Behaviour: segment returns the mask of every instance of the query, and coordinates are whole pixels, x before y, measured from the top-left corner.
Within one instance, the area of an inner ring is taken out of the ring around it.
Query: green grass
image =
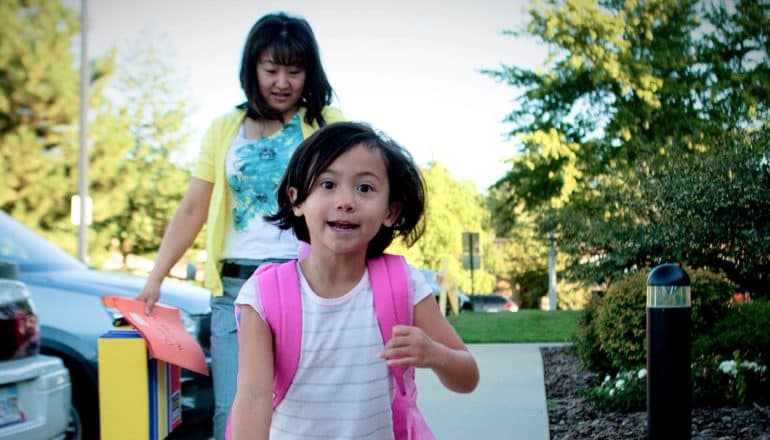
[[[572,342],[572,335],[582,311],[559,311],[521,310],[514,313],[477,313],[469,312],[449,317],[450,321],[465,343],[526,343],[549,342]]]

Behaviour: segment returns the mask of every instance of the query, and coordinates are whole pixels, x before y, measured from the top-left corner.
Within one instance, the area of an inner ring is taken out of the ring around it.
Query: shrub
[[[611,370],[611,363],[607,356],[601,349],[599,342],[600,340],[596,333],[595,318],[602,301],[602,294],[599,292],[594,292],[585,307],[578,320],[573,336],[574,345],[576,353],[581,360],[585,368],[593,372],[606,372]]]
[[[649,269],[642,269],[632,273],[610,285],[603,297],[599,300],[592,300],[586,308],[576,330],[575,341],[577,351],[587,369],[600,374],[635,369],[646,364],[646,285]],[[736,287],[723,275],[702,269],[686,269],[691,279],[693,358],[710,351],[709,345],[715,342],[715,336],[712,330],[727,313],[729,301]],[[729,347],[732,342],[726,342],[724,346]],[[729,354],[734,348],[723,352]],[[723,331],[722,334],[731,334]]]
[[[517,286],[521,303],[519,308],[535,309],[539,308],[540,297],[547,294],[548,290],[548,276],[546,271],[538,270],[528,270],[517,276],[512,280]]]
[[[634,371],[626,371],[620,372],[613,377],[610,375],[606,375],[601,385],[593,388],[584,393],[585,398],[597,409],[606,412],[622,412],[626,413],[644,410],[646,408],[647,386],[646,378],[647,372],[645,367]]]
[[[596,315],[596,332],[601,350],[607,355],[613,367],[611,371],[630,370],[646,364],[646,283],[647,271],[636,271],[609,286]]]
[[[770,364],[770,335],[768,331],[770,327],[770,301],[761,301],[753,303],[733,306],[727,312],[724,318],[716,323],[708,335],[697,340],[694,349],[699,355],[713,354],[729,360],[736,350],[740,352],[743,358],[753,360],[765,365]]]
[[[740,351],[736,350],[731,357],[723,357],[719,355],[697,358],[693,364],[692,370],[694,401],[695,406],[701,407],[718,406],[730,406],[747,405],[751,403],[766,405],[770,402],[770,373],[768,367],[764,364],[742,358]]]

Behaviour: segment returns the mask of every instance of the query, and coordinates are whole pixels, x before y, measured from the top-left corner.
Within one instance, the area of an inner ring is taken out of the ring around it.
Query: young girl
[[[297,257],[298,241],[292,233],[280,230],[263,219],[264,214],[274,211],[276,188],[292,152],[302,141],[322,125],[343,119],[340,112],[329,106],[333,92],[322,67],[317,43],[309,25],[304,19],[280,13],[265,15],[254,24],[245,42],[240,72],[240,82],[246,100],[232,111],[213,121],[204,137],[198,161],[186,194],[167,228],[152,272],[138,298],[146,301],[148,314],[159,299],[161,283],[171,268],[191,245],[204,224],[208,224],[206,244],[207,260],[203,284],[212,291],[211,350],[215,404],[214,436],[222,440],[229,410],[235,394],[238,354],[233,302],[243,283],[259,265],[267,261],[284,261]]]
[[[231,415],[232,439],[270,439],[345,438],[394,439],[390,405],[395,387],[387,367],[416,367],[432,369],[447,388],[459,392],[471,392],[479,378],[475,360],[440,311],[427,283],[414,268],[409,267],[413,326],[393,326],[393,336],[385,346],[378,327],[367,269],[367,259],[380,256],[396,236],[401,236],[409,246],[421,236],[425,203],[425,187],[419,171],[406,150],[365,125],[357,123],[335,123],[325,127],[306,140],[294,153],[278,190],[278,212],[267,218],[283,229],[292,229],[299,239],[311,242],[310,254],[296,265],[300,283],[302,311],[302,338],[299,364],[294,379],[284,398],[276,408],[272,409],[274,347],[271,331],[265,321],[256,275],[245,284],[235,302],[241,307],[241,326],[238,388]]]

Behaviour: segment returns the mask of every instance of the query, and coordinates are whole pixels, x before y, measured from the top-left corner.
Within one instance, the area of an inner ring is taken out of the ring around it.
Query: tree
[[[76,193],[78,140],[77,124],[79,79],[73,42],[79,31],[78,15],[58,1],[13,1],[0,2],[0,159],[0,208],[72,252],[76,246],[75,228],[70,223],[70,198]],[[110,248],[113,239],[117,239],[123,252],[145,252],[158,247],[165,225],[187,185],[187,173],[173,162],[179,161],[187,136],[182,128],[188,112],[184,98],[172,91],[172,71],[151,48],[138,48],[117,64],[117,50],[90,61],[89,108],[89,193],[94,201],[94,223],[89,234],[89,247],[97,256]]]
[[[186,101],[175,87],[180,81],[163,61],[164,57],[151,47],[135,47],[130,49],[119,60],[117,73],[112,87],[121,97],[117,102],[105,101],[94,124],[97,128],[94,133],[94,147],[91,159],[95,216],[93,229],[100,238],[99,245],[104,251],[114,240],[124,259],[130,254],[141,254],[156,251],[167,224],[187,188],[189,173],[175,163],[181,160],[189,137],[184,125],[189,113]]]
[[[78,76],[75,68],[75,58],[71,50],[72,41],[78,30],[77,15],[57,2],[38,0],[9,0],[0,3],[0,111],[0,208],[23,222],[45,230],[55,229],[57,224],[69,216],[69,200],[66,196],[75,187],[76,177],[77,133],[76,126],[78,106]]]
[[[427,188],[426,230],[421,239],[411,248],[406,250],[400,242],[393,245],[392,251],[405,254],[411,263],[417,267],[441,271],[446,261],[449,276],[457,281],[460,289],[466,292],[471,292],[471,286],[475,292],[491,292],[494,287],[495,277],[486,270],[489,260],[485,250],[491,248],[493,236],[488,228],[489,215],[481,196],[472,182],[457,182],[441,164],[434,162],[422,170]],[[483,252],[481,270],[474,271],[473,287],[471,284],[470,271],[462,269],[462,234],[466,231],[480,232]]]
[[[569,0],[537,2],[530,12],[532,20],[525,32],[549,45],[551,57],[542,72],[506,66],[488,74],[523,90],[508,120],[515,124],[512,134],[522,143],[519,155],[512,160],[513,167],[495,187],[506,192],[501,198],[545,219],[541,224],[558,232],[561,249],[571,255],[571,273],[589,281],[604,281],[627,269],[657,263],[666,255],[691,256],[678,250],[666,253],[660,251],[673,245],[651,231],[652,213],[666,208],[646,195],[654,193],[655,176],[676,174],[679,165],[721,154],[727,143],[738,149],[751,148],[743,134],[767,124],[770,113],[770,66],[767,55],[770,6],[767,2],[737,1],[733,10],[728,4],[706,4],[691,0],[663,0],[640,2],[607,1],[590,3]],[[726,237],[713,237],[715,247],[730,240]],[[509,209],[506,222],[516,221]],[[694,205],[696,199],[679,200]],[[718,139],[734,139],[726,143]]]

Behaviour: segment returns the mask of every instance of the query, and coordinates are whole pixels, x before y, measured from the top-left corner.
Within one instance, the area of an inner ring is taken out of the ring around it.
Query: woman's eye
[[[333,182],[329,181],[323,181],[318,185],[323,189],[333,189],[335,186]]]
[[[367,184],[359,184],[357,188],[358,191],[361,192],[365,193],[373,191],[374,189],[371,185]]]

